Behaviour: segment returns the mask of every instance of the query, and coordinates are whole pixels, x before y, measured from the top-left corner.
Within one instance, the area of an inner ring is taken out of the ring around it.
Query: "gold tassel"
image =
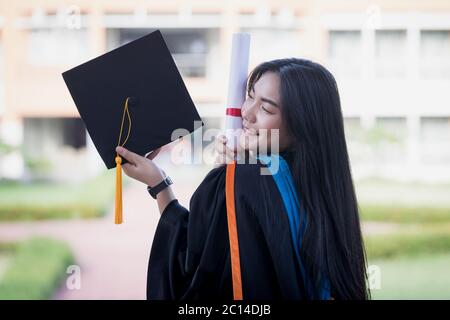
[[[115,224],[121,224],[122,222],[122,169],[121,162],[122,164],[122,159],[121,157],[117,155],[115,159],[116,165],[116,189],[115,210]]]
[[[122,214],[123,209],[122,204],[122,159],[117,153],[115,158],[116,166],[116,188],[115,211],[115,224],[122,224],[123,221]],[[131,129],[131,118],[128,106],[129,96],[125,102],[121,125],[120,132],[117,145],[123,147],[128,140],[130,135]],[[121,142],[124,124],[125,118],[127,114],[129,123],[127,136],[122,144]]]

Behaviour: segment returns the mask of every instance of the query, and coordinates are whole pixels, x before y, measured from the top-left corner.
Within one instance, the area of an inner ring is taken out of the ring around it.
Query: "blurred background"
[[[325,65],[336,77],[340,92],[353,174],[360,207],[369,265],[369,281],[374,299],[450,299],[450,0],[410,0],[384,1],[344,0],[184,1],[178,0],[131,1],[0,0],[0,299],[144,299],[148,256],[160,213],[142,184],[125,179],[123,225],[115,226],[113,215],[115,174],[106,170],[92,143],[61,76],[62,72],[157,29],[161,31],[207,129],[221,127],[226,102],[232,33],[242,31],[251,33],[250,70],[263,61],[288,57],[309,58]],[[174,180],[174,191],[182,204],[188,207],[190,196],[212,166],[195,164],[173,165],[169,152],[174,147],[169,144],[155,160]],[[186,138],[182,143],[196,152],[208,144],[195,146]]]

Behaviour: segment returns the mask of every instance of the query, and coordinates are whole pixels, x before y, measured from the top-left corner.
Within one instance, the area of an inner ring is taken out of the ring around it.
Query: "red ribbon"
[[[239,108],[227,108],[226,111],[226,115],[234,116],[237,117],[241,117],[241,109]]]

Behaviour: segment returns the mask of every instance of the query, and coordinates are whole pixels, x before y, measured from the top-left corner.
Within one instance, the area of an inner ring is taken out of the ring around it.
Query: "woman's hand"
[[[163,180],[165,177],[165,172],[161,169],[152,161],[156,156],[159,152],[161,148],[157,149],[150,153],[145,157],[143,157],[126,149],[123,147],[117,147],[116,150],[117,153],[128,161],[128,163],[123,164],[122,167],[126,175],[143,183],[151,187],[153,187]]]
[[[218,167],[225,164],[230,163],[235,159],[237,154],[246,154],[254,155],[261,140],[260,137],[255,129],[249,129],[248,131],[243,129],[239,129],[238,136],[238,143],[235,149],[235,151],[226,145],[227,139],[225,135],[220,135],[216,137],[214,149],[215,148],[216,155],[214,167]]]
[[[230,163],[235,159],[236,152],[230,148],[226,145],[227,141],[227,139],[225,135],[221,135],[217,136],[214,143],[215,143],[214,147],[216,155],[214,166],[216,168],[220,166],[225,164]]]

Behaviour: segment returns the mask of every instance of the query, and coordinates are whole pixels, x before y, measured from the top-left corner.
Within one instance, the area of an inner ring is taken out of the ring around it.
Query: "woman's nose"
[[[242,112],[242,118],[247,121],[247,122],[252,123],[256,122],[256,115],[254,105],[246,103],[243,104],[241,112]]]

